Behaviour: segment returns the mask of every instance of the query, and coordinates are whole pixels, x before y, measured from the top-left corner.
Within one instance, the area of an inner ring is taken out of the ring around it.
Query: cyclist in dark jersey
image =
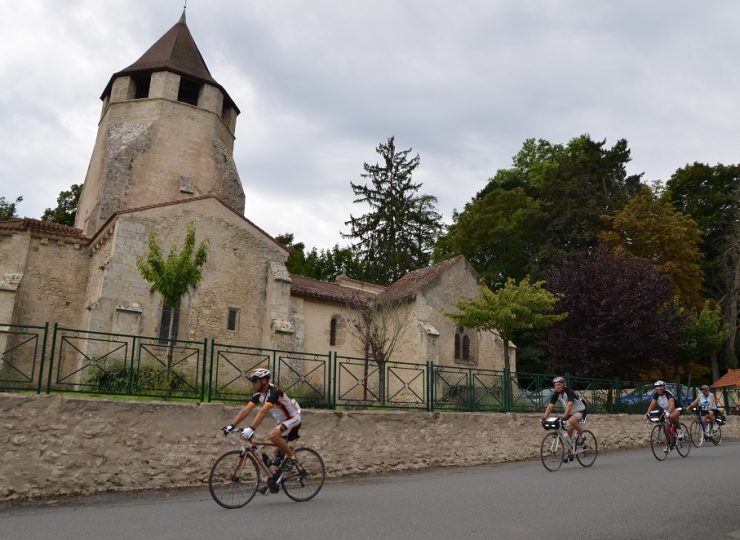
[[[544,412],[543,420],[549,416],[558,400],[560,401],[564,408],[563,417],[565,421],[565,429],[570,437],[575,429],[578,434],[577,443],[582,443],[582,428],[580,421],[585,419],[588,413],[585,401],[572,390],[565,386],[565,380],[562,376],[553,378],[554,391]],[[566,459],[572,459],[567,456]]]
[[[684,435],[680,425],[679,419],[681,408],[679,402],[671,392],[666,389],[666,382],[659,380],[654,383],[655,391],[652,396],[645,416],[649,419],[649,413],[656,405],[662,409],[670,423],[675,426],[679,440],[683,439]]]
[[[286,439],[292,435],[297,435],[301,422],[300,408],[296,402],[288,397],[285,393],[270,382],[271,372],[266,369],[261,368],[254,371],[250,376],[250,380],[255,391],[250,400],[237,414],[231,424],[223,428],[225,432],[229,432],[236,428],[250,413],[254,407],[261,405],[261,409],[256,415],[249,427],[243,429],[241,435],[246,440],[251,439],[256,429],[269,412],[278,425],[268,433],[270,441],[277,447],[277,451],[286,457],[286,466],[290,465],[289,461],[294,459],[294,455]]]

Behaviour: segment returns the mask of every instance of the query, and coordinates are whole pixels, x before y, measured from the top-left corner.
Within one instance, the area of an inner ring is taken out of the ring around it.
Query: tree
[[[411,177],[420,164],[419,154],[409,159],[410,149],[397,152],[394,137],[390,137],[385,144],[381,143],[375,149],[382,159],[382,164],[369,165],[365,162],[362,177],[370,180],[370,185],[350,183],[356,199],[352,202],[369,205],[369,212],[359,217],[351,216],[345,224],[350,226],[350,232],[341,236],[355,241],[351,247],[355,256],[363,265],[363,279],[384,285],[388,285],[409,271],[429,265],[433,245],[442,228],[441,216],[436,209],[437,198],[430,195],[418,194],[422,184],[413,182]]]
[[[18,196],[14,202],[10,203],[6,201],[5,197],[0,197],[0,221],[7,221],[17,219],[19,217],[16,213],[17,209],[17,205],[23,200],[23,196]]]
[[[728,330],[725,352],[725,360],[728,367],[737,367],[738,315],[740,299],[740,217],[740,165],[718,165],[712,166],[696,162],[677,170],[667,182],[667,193],[676,208],[692,217],[703,231],[703,241],[701,247],[704,257],[702,264],[705,293],[723,307],[723,318]]]
[[[370,360],[378,365],[379,381],[379,396],[385,396],[385,364],[391,357],[396,346],[408,327],[410,312],[408,303],[398,299],[390,299],[381,294],[365,301],[347,306],[345,318],[348,322],[349,332],[363,349],[365,362],[363,381],[364,400],[368,400],[368,386],[369,366]]]
[[[723,324],[720,306],[714,306],[707,300],[701,310],[693,309],[688,316],[685,331],[685,338],[679,347],[680,359],[686,363],[700,362],[709,358],[711,365],[713,380],[718,379],[720,375],[717,359],[717,353],[722,349],[728,333]]]
[[[157,242],[156,233],[150,232],[148,239],[148,251],[145,257],[137,257],[137,268],[144,279],[151,284],[150,292],[157,292],[162,295],[165,305],[170,307],[173,312],[168,330],[167,339],[169,344],[167,360],[167,383],[169,383],[172,364],[172,356],[174,343],[173,330],[174,332],[175,311],[179,309],[180,299],[192,288],[196,287],[202,277],[202,267],[206,263],[208,254],[208,241],[204,240],[195,249],[196,237],[196,230],[195,225],[192,221],[188,223],[182,250],[178,253],[173,247],[165,260],[162,255],[160,247]]]
[[[355,259],[351,249],[347,247],[341,247],[337,244],[331,249],[318,251],[314,247],[306,255],[304,243],[294,243],[294,236],[291,232],[278,235],[275,239],[289,250],[289,256],[285,266],[291,274],[301,275],[324,281],[333,281],[341,274],[357,279],[361,278],[363,274],[363,268],[361,263]]]
[[[633,378],[638,370],[646,368],[654,358],[666,365],[670,365],[677,346],[682,340],[685,318],[673,300],[673,284],[669,277],[659,273],[651,263],[624,252],[615,253],[602,243],[592,253],[580,252],[574,257],[562,260],[552,268],[548,275],[548,290],[562,296],[556,307],[556,313],[569,313],[568,318],[553,325],[548,334],[548,356],[551,369],[561,372],[569,372],[584,376]]]
[[[567,313],[552,314],[559,295],[551,293],[545,289],[543,280],[532,284],[526,276],[518,285],[513,279],[508,279],[502,288],[494,292],[485,287],[481,287],[478,298],[473,300],[460,299],[456,304],[457,312],[445,314],[458,324],[481,331],[498,333],[504,344],[504,368],[510,370],[509,344],[517,331],[545,328],[567,317]]]
[[[82,189],[82,185],[77,184],[73,184],[68,191],[61,191],[57,199],[57,207],[53,209],[48,207],[44,212],[41,218],[42,220],[66,225],[72,227],[74,224],[80,196]]]
[[[604,216],[605,228],[598,236],[616,250],[625,250],[635,256],[643,258],[655,265],[656,270],[671,277],[675,285],[674,292],[690,305],[699,306],[703,303],[701,297],[701,286],[702,276],[699,264],[703,256],[699,248],[702,232],[691,217],[675,210],[668,200],[657,198],[650,187],[644,185],[639,194],[632,198],[623,209],[612,216]]]

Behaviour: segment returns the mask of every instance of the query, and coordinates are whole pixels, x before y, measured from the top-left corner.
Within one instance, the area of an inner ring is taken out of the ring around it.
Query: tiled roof
[[[9,221],[0,221],[0,230],[20,230],[27,231],[48,236],[70,237],[85,241],[89,240],[84,235],[82,230],[56,223],[28,218]]]
[[[140,73],[160,71],[170,71],[217,87],[223,91],[228,102],[239,112],[237,108],[222,86],[213,79],[185,21],[184,11],[179,21],[158,40],[135,62],[112,76],[105,89],[101,98],[109,94],[114,79],[119,76]]]
[[[417,292],[434,282],[438,277],[455,264],[465,257],[459,255],[450,259],[443,261],[432,266],[407,273],[392,284],[382,293],[383,297],[392,300],[399,300],[414,299]]]
[[[727,373],[721,377],[710,386],[714,388],[727,387],[740,387],[740,368],[738,369],[729,369]]]
[[[291,275],[291,294],[299,296],[321,299],[338,303],[355,305],[360,304],[375,296],[374,294],[343,286],[298,275]]]

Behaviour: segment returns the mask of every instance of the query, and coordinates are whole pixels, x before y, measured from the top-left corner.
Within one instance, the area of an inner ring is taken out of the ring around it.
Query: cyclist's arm
[[[261,408],[250,425],[255,431],[259,425],[260,425],[264,418],[272,407],[274,407],[272,403],[266,401]]]
[[[673,398],[669,398],[668,403],[668,414],[672,414],[676,408],[676,403],[675,398],[671,397]]]
[[[657,402],[656,399],[651,399],[651,400],[648,406],[646,413],[650,413],[651,411],[655,406]]]
[[[553,404],[552,403],[548,403],[545,410],[543,417],[543,418],[547,418],[551,412],[553,408]]]
[[[572,409],[574,404],[574,400],[569,398],[564,410],[563,417],[566,418],[569,416],[570,412]]]
[[[699,397],[696,398],[696,399],[691,402],[688,406],[690,408],[695,407],[697,406],[699,401]]]
[[[241,409],[232,422],[232,424],[235,428],[237,426],[248,416],[255,405],[251,400],[246,406]]]

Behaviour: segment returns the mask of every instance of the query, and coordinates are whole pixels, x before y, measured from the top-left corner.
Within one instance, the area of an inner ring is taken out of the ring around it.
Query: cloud
[[[249,2],[213,0],[190,3],[187,22],[214,78],[224,86],[240,108],[234,153],[247,198],[246,216],[271,234],[294,232],[298,240],[320,248],[347,243],[338,235],[354,208],[349,181],[359,181],[363,162],[376,162],[375,145],[395,134],[398,146],[420,153],[422,191],[436,196],[446,220],[469,200],[499,168],[508,167],[525,138],[535,137],[563,143],[583,132],[612,143],[626,137],[633,152],[630,173],[645,172],[645,180],[664,179],[689,161],[737,163],[737,127],[740,123],[736,92],[740,85],[735,53],[740,47],[740,5],[726,1],[700,5],[685,1],[501,1],[381,0],[367,4],[336,0]],[[50,0],[33,0],[8,4],[0,24],[0,130],[0,197],[25,196],[19,211],[35,218],[54,203],[59,192],[84,179],[100,115],[99,95],[112,74],[133,62],[180,17],[179,9],[162,0],[74,0],[62,7]]]

